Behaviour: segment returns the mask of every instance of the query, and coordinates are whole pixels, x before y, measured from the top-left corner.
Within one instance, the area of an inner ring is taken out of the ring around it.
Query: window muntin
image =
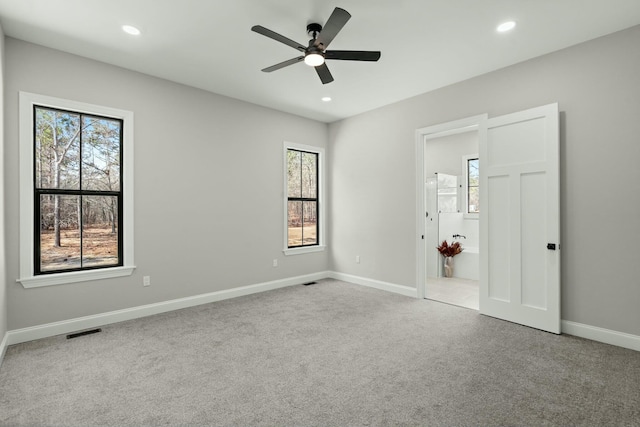
[[[122,170],[123,120],[119,119],[33,104],[33,130],[34,176],[33,183],[34,205],[34,275],[75,271],[100,268],[123,266],[123,246],[122,225],[123,215]]]
[[[477,214],[480,210],[479,201],[479,158],[470,158],[466,160],[466,191],[467,209],[467,213]]]
[[[306,151],[287,147],[286,155],[287,171],[287,249],[319,245],[319,153]]]

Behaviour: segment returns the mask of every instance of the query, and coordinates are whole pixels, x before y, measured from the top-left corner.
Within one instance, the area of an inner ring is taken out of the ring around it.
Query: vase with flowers
[[[459,242],[454,242],[450,244],[445,240],[436,248],[443,257],[444,261],[444,276],[448,278],[453,276],[453,256],[460,254],[464,250],[462,246]]]

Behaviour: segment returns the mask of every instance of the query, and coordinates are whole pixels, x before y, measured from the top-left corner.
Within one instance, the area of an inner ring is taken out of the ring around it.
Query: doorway
[[[479,153],[478,128],[464,128],[449,131],[446,135],[435,135],[425,138],[424,160],[425,170],[425,209],[426,269],[425,298],[473,309],[479,310]],[[454,256],[448,258],[445,266],[445,257],[452,247]]]
[[[417,169],[422,188],[418,197],[419,221],[418,228],[422,234],[417,248],[418,258],[419,297],[479,310],[479,210],[477,169],[479,156],[479,126],[488,116],[482,115],[417,130]],[[445,240],[447,245],[459,244],[463,250],[453,257],[452,268],[444,269],[444,258],[437,249]],[[469,176],[470,165],[475,168],[475,175]]]
[[[484,165],[480,170],[480,185],[482,189],[482,212],[479,216],[479,262],[480,268],[479,313],[558,334],[561,330],[560,304],[559,161],[559,111],[557,103],[490,118],[486,114],[416,130],[416,258],[416,273],[418,297],[426,298],[428,236],[426,230],[426,183],[427,176],[425,151],[429,140],[467,131],[477,131],[479,138],[479,157]]]

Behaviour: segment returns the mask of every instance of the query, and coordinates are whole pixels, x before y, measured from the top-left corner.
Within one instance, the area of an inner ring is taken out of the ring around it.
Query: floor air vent
[[[67,339],[71,339],[76,338],[82,336],[93,334],[101,332],[101,329],[99,328],[95,329],[94,329],[78,332],[67,335]]]

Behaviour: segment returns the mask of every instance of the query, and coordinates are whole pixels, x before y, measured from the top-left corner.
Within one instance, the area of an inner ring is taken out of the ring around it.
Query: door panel
[[[536,119],[522,121],[516,126],[511,126],[506,123],[497,127],[488,129],[488,136],[492,142],[489,146],[489,166],[511,165],[521,163],[527,163],[539,161],[543,161],[545,157],[545,146],[538,143],[544,136],[544,123],[542,118],[534,118]]]
[[[539,248],[546,248],[546,221],[544,210],[546,204],[545,175],[541,173],[531,173],[521,175],[521,237],[522,249],[521,253],[522,273],[521,279],[522,295],[522,304],[529,307],[541,309],[547,309],[546,287],[539,285],[545,282],[546,270],[546,251]]]
[[[558,105],[553,104],[490,119],[480,130],[480,174],[483,208],[480,217],[481,248],[480,313],[492,316],[555,333],[560,333],[559,190],[559,160]],[[547,250],[547,243],[556,243],[556,251]]]
[[[492,236],[492,256],[488,258],[489,264],[489,276],[493,278],[488,284],[489,299],[510,302],[510,290],[509,283],[510,267],[511,263],[510,259],[511,255],[508,236],[507,232]],[[482,194],[483,184],[480,185],[481,193],[481,197],[487,201],[486,206],[508,206],[510,203],[509,185],[508,176],[494,176],[489,179],[486,194]],[[505,209],[495,209],[490,216],[485,215],[482,211],[480,215],[481,219],[484,217],[488,218],[490,229],[495,230],[502,224],[508,223],[509,217],[509,212]],[[482,175],[482,157],[480,157],[480,172]],[[485,240],[481,234],[480,241]],[[485,250],[481,250],[481,259],[483,251]],[[481,207],[483,201],[481,198]]]

